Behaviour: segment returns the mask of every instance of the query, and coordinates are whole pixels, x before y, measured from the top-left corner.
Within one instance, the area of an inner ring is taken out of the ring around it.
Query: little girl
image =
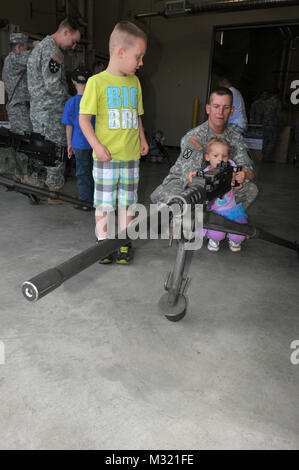
[[[234,197],[233,190],[231,189],[221,198],[216,198],[208,204],[208,210],[212,211],[238,223],[247,223],[247,216],[243,207],[242,204],[237,204]],[[230,145],[226,139],[217,137],[213,137],[209,141],[206,147],[205,159],[211,164],[204,170],[216,169],[219,163],[228,161],[232,167],[236,169],[237,165],[231,160],[229,160]],[[205,236],[209,239],[208,246],[209,251],[215,252],[219,251],[220,241],[224,239],[227,233],[214,230],[209,230],[203,229],[203,237]],[[241,244],[244,240],[245,236],[228,233],[229,247],[232,252],[239,252],[241,249]],[[191,171],[188,175],[188,181],[192,183],[192,178],[196,175],[196,171]],[[246,176],[250,178],[253,177],[252,171],[248,176],[246,171]],[[238,182],[238,172],[235,177]],[[237,189],[241,189],[242,185],[235,188]]]

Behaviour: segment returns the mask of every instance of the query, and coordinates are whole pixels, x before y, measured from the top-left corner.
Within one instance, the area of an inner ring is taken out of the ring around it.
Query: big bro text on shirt
[[[138,98],[138,91],[136,87],[132,87],[122,86],[121,88],[116,86],[107,86],[107,101],[109,120],[109,129],[129,129],[131,128],[138,129],[138,114],[137,110]]]

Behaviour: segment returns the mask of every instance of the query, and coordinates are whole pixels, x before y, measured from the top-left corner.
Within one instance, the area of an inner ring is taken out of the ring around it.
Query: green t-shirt
[[[80,114],[89,114],[96,115],[95,133],[100,143],[107,147],[111,155],[112,159],[126,161],[140,159],[139,115],[143,114],[142,92],[139,80],[135,75],[117,76],[104,71],[89,78],[82,98],[80,104]]]

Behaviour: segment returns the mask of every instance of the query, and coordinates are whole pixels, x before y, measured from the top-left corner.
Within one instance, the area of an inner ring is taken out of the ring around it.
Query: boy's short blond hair
[[[231,149],[230,143],[224,138],[218,137],[212,137],[208,142],[205,149],[205,153],[209,154],[211,150],[211,147],[215,144],[220,144],[225,145],[228,149],[228,153],[230,153]]]
[[[142,38],[146,43],[147,37],[145,32],[133,23],[126,21],[119,21],[114,28],[110,36],[109,45],[109,51],[111,55],[114,50],[116,46],[123,46],[124,48],[128,48],[134,45],[137,38]]]

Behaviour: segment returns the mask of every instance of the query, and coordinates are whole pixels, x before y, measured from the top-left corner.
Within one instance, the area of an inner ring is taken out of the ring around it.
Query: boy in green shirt
[[[120,221],[119,225],[121,230],[125,229],[134,217],[126,208],[137,201],[137,191],[139,179],[139,156],[148,154],[148,146],[143,129],[141,117],[143,113],[142,92],[139,80],[135,75],[136,70],[143,65],[142,59],[146,51],[147,42],[145,33],[135,25],[127,21],[121,21],[114,28],[109,40],[110,59],[107,69],[89,79],[80,104],[80,111],[79,122],[84,135],[93,149],[94,166],[92,171],[95,184],[94,203],[96,210],[95,214],[98,240],[104,240],[107,236],[108,218],[110,212],[115,210],[117,198],[119,210],[118,214]],[[132,260],[132,248],[130,243],[119,248],[117,255],[117,263],[126,264]],[[112,254],[101,261],[106,264],[112,262],[113,258]],[[94,131],[91,123],[91,116],[96,114],[96,123]]]

